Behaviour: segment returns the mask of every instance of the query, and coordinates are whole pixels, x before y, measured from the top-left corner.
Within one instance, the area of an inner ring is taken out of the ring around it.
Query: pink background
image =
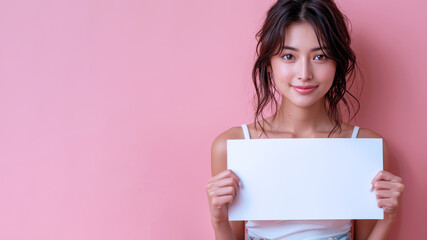
[[[92,0],[26,1],[17,0],[0,2],[0,239],[213,239],[205,187],[210,176],[210,145],[215,136],[229,127],[252,122],[251,98],[252,88],[250,76],[255,47],[254,36],[271,1],[250,0],[218,1],[185,0],[143,1],[132,0],[98,1]],[[388,140],[393,158],[391,163],[392,171],[402,176],[406,185],[400,217],[390,239],[409,239],[424,236],[427,195],[425,184],[427,180],[426,142],[427,130],[426,91],[427,22],[425,13],[426,3],[418,0],[399,1],[341,0],[340,4],[353,23],[353,41],[365,78],[365,86],[361,98],[362,108],[356,124],[375,130]]]

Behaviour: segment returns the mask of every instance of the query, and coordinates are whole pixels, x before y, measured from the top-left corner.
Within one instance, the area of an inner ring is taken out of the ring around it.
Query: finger
[[[226,170],[228,174],[225,176],[230,177],[232,177],[235,181],[237,185],[241,187],[242,185],[242,184],[239,177],[234,173],[235,172],[229,169]]]
[[[238,184],[241,185],[241,180],[240,179],[234,171],[230,170],[231,172],[231,173],[235,179]]]
[[[237,190],[239,186],[237,180],[233,177],[228,177],[230,178],[226,178],[219,181],[218,184],[219,187],[230,186],[234,186]]]
[[[236,188],[238,191],[239,186],[241,187],[242,185],[239,178],[237,176],[232,170],[228,169],[220,173],[210,179],[206,187],[206,190],[209,196],[211,191],[216,189],[220,187],[222,187],[233,184]],[[229,180],[224,180],[227,179]]]
[[[231,177],[235,178],[237,182],[240,182],[240,180],[237,176],[232,170],[228,169],[226,169],[210,179],[209,182],[217,181],[219,179]]]
[[[378,199],[377,203],[379,208],[386,208],[391,211],[392,211],[398,207],[399,203],[399,201],[397,199],[393,198],[387,198],[383,199]]]
[[[376,191],[376,195],[377,199],[383,199],[387,198],[398,197],[399,194],[395,192],[387,190],[378,190],[380,191]]]
[[[234,186],[229,186],[227,187],[219,188],[214,191],[214,195],[215,197],[220,196],[230,195],[234,197],[236,196],[237,190]]]
[[[237,194],[237,190],[235,186],[227,186],[225,187],[215,188],[209,189],[207,190],[207,194],[209,199],[214,199],[221,196],[226,196],[228,195],[233,197],[234,198]]]
[[[394,189],[398,188],[399,184],[400,183],[396,183],[387,181],[378,181],[374,183],[373,187],[377,190],[381,190]]]
[[[383,198],[393,198],[399,200],[402,195],[402,192],[394,190],[379,190],[377,194],[378,195],[382,197]]]
[[[207,187],[208,192],[209,191],[213,191],[219,188],[221,188],[231,186],[236,187],[234,188],[238,189],[238,184],[235,179],[236,178],[231,177],[227,177],[229,178],[220,179],[214,182],[209,183]]]
[[[377,181],[381,180],[383,177],[385,171],[379,171],[376,175],[371,182],[372,185]]]
[[[212,206],[216,208],[218,208],[225,207],[223,206],[232,202],[233,198],[231,195],[226,195],[224,196],[217,197],[213,199],[212,200]]]
[[[401,182],[401,178],[392,174],[392,173],[383,170],[377,173],[377,174],[371,182],[373,184],[377,181],[385,180],[386,181],[397,182]]]
[[[235,172],[229,169],[227,169],[229,172],[229,176],[233,177],[238,185],[241,185],[241,183],[240,179]]]
[[[230,174],[228,170],[229,169],[225,170],[210,178],[209,181],[209,182],[213,182],[218,180],[219,179],[223,178]]]

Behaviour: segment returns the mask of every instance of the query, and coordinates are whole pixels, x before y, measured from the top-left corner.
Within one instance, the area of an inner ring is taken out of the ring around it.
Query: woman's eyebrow
[[[300,51],[296,48],[288,46],[284,46],[283,49],[291,50],[296,51]],[[318,47],[316,48],[311,49],[311,52],[313,52],[317,51],[322,50],[322,51],[326,49],[322,47]]]

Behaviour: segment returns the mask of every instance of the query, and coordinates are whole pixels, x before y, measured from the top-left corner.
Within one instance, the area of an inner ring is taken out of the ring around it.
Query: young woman
[[[351,41],[347,28],[346,19],[332,0],[279,0],[269,10],[262,28],[258,33],[257,58],[253,70],[253,80],[256,92],[257,105],[254,123],[231,128],[218,136],[212,144],[212,177],[206,187],[211,214],[211,220],[215,233],[216,239],[244,239],[247,229],[247,239],[352,239],[387,239],[396,216],[404,186],[400,177],[387,172],[388,162],[387,146],[384,145],[384,171],[379,172],[371,182],[376,192],[378,206],[384,209],[384,220],[353,220],[255,221],[240,221],[228,222],[228,206],[233,200],[239,189],[239,179],[231,170],[227,170],[226,147],[226,139],[261,138],[347,138],[351,137],[368,138],[382,138],[369,129],[360,129],[342,121],[339,104],[341,103],[349,109],[350,103],[345,97],[353,98],[358,105],[357,100],[348,91],[347,82],[352,80],[356,64],[356,58],[350,46]],[[263,113],[266,106],[273,106],[274,112],[271,116],[265,118]],[[353,236],[350,234],[353,226]]]

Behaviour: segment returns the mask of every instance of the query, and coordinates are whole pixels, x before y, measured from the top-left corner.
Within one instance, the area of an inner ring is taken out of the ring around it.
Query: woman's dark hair
[[[269,9],[264,23],[261,29],[256,35],[258,41],[256,49],[257,57],[252,72],[252,77],[255,88],[256,109],[255,112],[255,129],[258,125],[262,128],[262,132],[266,134],[264,126],[260,124],[260,116],[265,123],[270,124],[264,117],[264,111],[267,106],[275,107],[274,119],[277,113],[278,105],[275,95],[277,91],[268,72],[271,57],[280,53],[284,49],[285,29],[291,24],[297,22],[307,22],[312,26],[316,34],[320,46],[324,49],[326,56],[336,62],[336,71],[332,86],[325,96],[325,107],[329,118],[334,125],[329,135],[336,131],[342,132],[341,123],[342,118],[339,104],[342,102],[347,109],[350,117],[350,105],[354,111],[352,118],[357,114],[360,106],[359,102],[356,97],[348,91],[347,85],[351,86],[354,80],[357,67],[355,54],[350,46],[351,40],[347,27],[348,19],[341,12],[332,0],[279,0]],[[345,98],[348,96],[355,100],[356,106],[350,101]]]

